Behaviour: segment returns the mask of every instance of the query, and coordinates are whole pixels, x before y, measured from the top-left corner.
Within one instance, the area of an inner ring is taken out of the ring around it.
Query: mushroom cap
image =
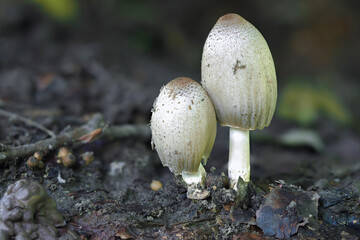
[[[214,144],[216,133],[216,115],[211,100],[201,85],[189,78],[181,77],[171,81],[159,91],[161,92],[154,103],[151,120],[152,144],[156,149],[163,165],[168,167],[174,174],[191,173],[197,172],[202,159],[207,160]]]
[[[215,25],[208,36],[204,46],[202,58],[202,85],[208,93],[214,105],[218,120],[221,125],[248,130],[261,129],[269,125],[273,116],[275,110],[277,95],[277,86],[275,68],[271,53],[265,40],[261,34],[255,27],[240,16],[236,14],[228,14],[221,17]]]

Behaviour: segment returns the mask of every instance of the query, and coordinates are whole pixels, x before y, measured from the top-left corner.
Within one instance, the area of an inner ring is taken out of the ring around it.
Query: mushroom
[[[173,174],[178,175],[182,175],[182,178],[188,186],[200,184],[202,187],[205,181],[206,173],[201,161],[206,164],[208,158],[214,144],[216,133],[216,115],[211,100],[201,85],[189,78],[185,77],[180,77],[171,81],[159,91],[161,92],[154,103],[151,120],[152,144],[156,149],[163,165],[168,167]]]
[[[262,129],[270,124],[275,110],[277,95],[277,86],[275,69],[271,53],[265,40],[261,34],[255,27],[240,16],[236,14],[228,14],[221,17],[214,26],[206,40],[203,50],[201,72],[202,70],[202,84],[212,100],[216,112],[217,118],[221,126],[226,126],[230,127],[229,161],[228,167],[228,171],[231,187],[236,190],[239,176],[246,182],[250,181],[250,163],[249,130]]]

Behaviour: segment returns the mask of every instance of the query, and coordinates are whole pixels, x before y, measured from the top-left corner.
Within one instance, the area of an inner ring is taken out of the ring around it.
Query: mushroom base
[[[190,173],[188,172],[182,172],[182,177],[186,184],[189,185],[195,184],[199,184],[202,186],[204,186],[205,181],[206,177],[206,172],[202,164],[200,164],[197,172]]]

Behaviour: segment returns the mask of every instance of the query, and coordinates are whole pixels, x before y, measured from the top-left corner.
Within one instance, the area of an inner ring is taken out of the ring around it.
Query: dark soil
[[[289,237],[293,239],[360,239],[360,129],[354,124],[342,125],[322,116],[308,128],[319,135],[326,147],[321,152],[311,144],[305,143],[293,146],[274,140],[289,130],[299,127],[294,123],[281,119],[275,115],[272,124],[262,132],[256,131],[251,139],[251,184],[246,187],[248,194],[242,200],[227,186],[228,130],[219,126],[214,149],[206,169],[208,173],[207,188],[212,194],[204,200],[191,200],[186,197],[186,189],[178,185],[170,171],[162,166],[156,152],[151,150],[150,138],[129,137],[112,139],[99,137],[88,143],[68,145],[77,159],[75,166],[67,167],[58,164],[56,157],[58,149],[54,149],[44,156],[44,168],[29,168],[26,158],[14,158],[0,166],[0,197],[4,194],[9,185],[20,179],[28,179],[42,184],[55,201],[67,224],[62,230],[70,230],[85,239],[271,239]],[[153,5],[158,9],[161,26],[142,20],[123,19],[115,14],[108,16],[112,4],[105,4],[98,9],[95,2],[87,5],[80,1],[83,8],[81,18],[73,24],[59,23],[42,14],[32,5],[4,1],[3,6],[13,13],[11,17],[0,12],[0,108],[31,119],[59,135],[64,131],[83,125],[92,113],[100,113],[110,127],[125,124],[148,124],[152,105],[162,85],[176,77],[186,75],[199,81],[201,46],[213,24],[220,15],[219,11],[201,10],[201,4],[195,4],[187,17],[200,21],[194,24],[176,11],[186,12],[192,5],[186,1],[178,7]],[[0,116],[0,143],[6,146],[18,146],[36,142],[49,137],[46,133],[21,121]],[[274,29],[269,45],[274,47],[274,57],[278,70],[279,86],[286,85],[285,76],[303,61],[300,57],[289,63],[281,52],[282,43],[275,43],[279,24],[275,21],[261,26],[266,34]],[[172,49],[164,41],[164,32],[172,28],[190,28],[184,32],[187,50]],[[358,104],[360,95],[340,88],[339,93],[353,114],[354,122],[359,118]],[[150,41],[145,43],[146,51],[135,47],[137,33],[150,33]],[[356,70],[340,65],[338,73],[358,80]],[[86,166],[80,154],[90,151],[94,153],[94,161]],[[245,9],[255,13],[257,8],[264,9],[267,4],[245,4]],[[159,191],[152,190],[149,185],[155,178],[164,185]],[[354,57],[348,55],[349,51],[345,47],[341,53],[346,62],[354,62]],[[346,81],[346,89],[358,89],[358,81]],[[332,63],[317,67],[331,75]],[[292,33],[289,26],[295,23],[289,23],[281,29],[288,34]],[[232,12],[231,7],[225,4],[219,6],[227,12]],[[58,183],[59,170],[66,183]],[[310,75],[316,70],[306,67],[306,74]],[[353,17],[350,6],[343,6]],[[264,223],[261,219],[267,219],[274,224]],[[168,15],[174,17],[165,24]],[[204,26],[206,30],[194,31]]]

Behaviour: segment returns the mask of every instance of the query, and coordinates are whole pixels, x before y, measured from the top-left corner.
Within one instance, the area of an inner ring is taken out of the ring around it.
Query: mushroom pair
[[[172,81],[162,89],[159,96],[155,102],[151,122],[151,126],[153,137],[152,141],[155,145],[161,160],[164,165],[169,167],[174,174],[181,174],[186,184],[203,183],[205,171],[200,161],[203,157],[205,164],[213,146],[216,132],[216,123],[214,109],[220,125],[230,127],[229,161],[228,171],[231,187],[237,190],[237,183],[240,176],[247,183],[250,179],[250,163],[249,130],[262,129],[270,124],[276,106],[277,92],[276,73],[271,53],[265,40],[261,34],[254,26],[238,15],[234,14],[227,14],[219,19],[211,31],[204,45],[201,70],[203,87],[188,78],[179,78]]]

